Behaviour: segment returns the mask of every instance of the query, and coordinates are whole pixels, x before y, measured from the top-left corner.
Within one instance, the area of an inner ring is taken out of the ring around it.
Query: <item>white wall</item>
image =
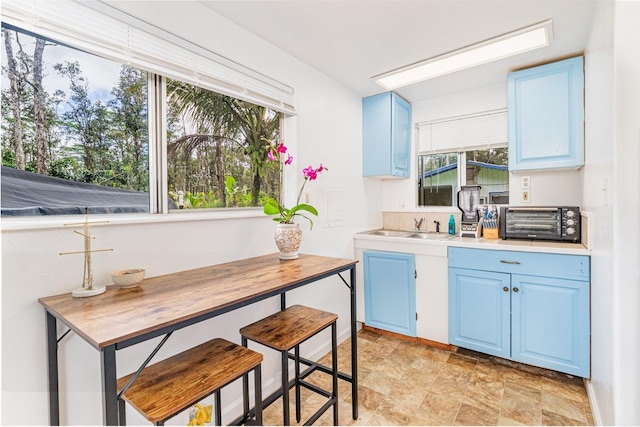
[[[588,386],[595,421],[600,425],[614,425],[613,390],[613,343],[612,339],[613,321],[613,242],[614,224],[613,217],[614,205],[611,193],[613,189],[615,140],[613,128],[614,124],[613,93],[613,3],[599,3],[594,16],[594,21],[585,55],[585,77],[586,95],[585,115],[586,129],[585,136],[584,199],[583,210],[588,211],[591,234],[589,238],[591,250],[591,325],[592,345],[591,380]],[[609,181],[609,191],[602,191],[605,181]]]
[[[286,124],[285,137],[295,156],[295,169],[323,162],[330,170],[308,185],[310,201],[321,213],[310,233],[303,223],[304,234],[301,252],[349,258],[354,256],[352,235],[356,228],[371,227],[381,223],[381,183],[361,179],[361,98],[355,94],[195,2],[158,2],[117,2],[117,6],[131,14],[294,87],[299,115]],[[2,222],[2,418],[3,425],[48,425],[48,414],[44,311],[36,299],[69,291],[79,286],[82,275],[81,257],[59,257],[58,252],[81,247],[78,236],[60,225],[69,218],[51,227],[9,231],[7,219]],[[144,267],[150,276],[275,252],[272,220],[258,213],[251,217],[239,219],[215,219],[211,216],[195,221],[155,221],[127,223],[122,215],[107,225],[94,227],[95,247],[112,247],[115,252],[94,255],[93,264],[96,283],[109,283],[109,272],[122,268]],[[61,423],[73,425],[102,424],[99,371],[99,353],[72,334],[61,343]],[[215,336],[222,336],[239,343],[238,328],[278,309],[277,299],[272,299],[186,329],[174,334],[158,356],[163,358]],[[287,300],[291,303],[312,301],[315,306],[337,312],[340,338],[348,337],[349,317],[348,290],[339,279],[334,278],[294,291]],[[137,368],[159,340],[118,351],[118,374],[123,375]],[[343,189],[343,195],[331,208],[343,211],[343,225],[326,229],[324,218],[326,212],[325,189]],[[264,387],[272,386],[279,367],[275,355],[265,354]],[[237,387],[222,396],[227,405],[237,402],[239,391]],[[296,192],[302,176],[299,172],[296,184],[287,179],[288,199]],[[129,411],[129,423],[142,424],[144,420]],[[186,424],[185,415],[168,422],[177,425]],[[328,349],[317,347],[317,353]]]
[[[418,123],[505,108],[507,107],[507,84],[497,84],[477,89],[412,103],[412,123],[414,127]],[[521,193],[520,176],[525,175],[530,176],[530,206],[551,206],[555,205],[570,206],[582,206],[582,170],[562,170],[562,171],[526,172],[510,173],[510,181],[509,188],[511,205],[519,205],[523,203],[520,197]],[[417,154],[414,154],[415,159],[411,166],[411,179],[383,181],[383,211],[409,211],[417,209]],[[412,137],[412,152],[417,153],[416,144],[415,128]],[[434,208],[422,208],[419,210],[434,210]]]
[[[612,330],[614,418],[612,422],[618,425],[640,425],[640,317],[640,228],[635,226],[640,207],[640,125],[638,118],[640,107],[640,81],[638,77],[640,68],[640,54],[638,50],[640,43],[640,1],[616,1],[614,13],[614,49],[613,53],[614,75],[614,154],[613,221],[614,225],[613,242],[613,319]]]
[[[640,83],[638,76],[640,58],[637,47],[640,42],[640,30],[637,25],[640,15],[640,2],[615,1],[598,3],[586,55],[587,60],[586,89],[587,96],[586,115],[586,156],[584,196],[586,210],[591,211],[592,231],[592,294],[592,376],[588,389],[596,422],[601,425],[640,425],[640,333],[637,328],[640,323],[640,230],[632,225],[640,206],[640,130],[638,122]]]

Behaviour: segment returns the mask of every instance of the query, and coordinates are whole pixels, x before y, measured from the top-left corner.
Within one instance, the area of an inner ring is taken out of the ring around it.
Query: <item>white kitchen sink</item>
[[[381,230],[377,230],[361,233],[367,235],[372,235],[390,237],[405,237],[410,232],[394,230],[389,230],[379,229]]]
[[[407,234],[407,235],[403,237],[411,238],[424,239],[431,240],[446,240],[452,237],[454,236],[452,236],[444,233],[426,232],[415,232],[413,233]]]
[[[365,235],[369,235],[389,237],[399,237],[413,239],[438,240],[446,240],[454,236],[452,236],[445,233],[425,232],[412,231],[390,230],[380,229],[361,233],[361,234]]]

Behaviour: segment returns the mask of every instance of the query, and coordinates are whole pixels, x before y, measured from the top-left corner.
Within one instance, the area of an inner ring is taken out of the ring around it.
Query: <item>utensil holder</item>
[[[483,237],[486,239],[498,239],[499,237],[499,229],[497,228],[483,228]]]

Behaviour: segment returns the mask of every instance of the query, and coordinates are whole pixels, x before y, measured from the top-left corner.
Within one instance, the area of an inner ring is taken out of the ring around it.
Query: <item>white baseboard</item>
[[[595,392],[592,384],[589,379],[584,379],[583,381],[586,389],[589,400],[589,402],[593,417],[595,425],[600,426],[604,425],[602,419],[597,403],[597,399],[595,397]]]

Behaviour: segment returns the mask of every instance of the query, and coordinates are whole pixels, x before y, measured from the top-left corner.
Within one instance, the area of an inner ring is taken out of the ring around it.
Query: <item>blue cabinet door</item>
[[[449,268],[449,339],[451,344],[489,354],[506,358],[510,358],[510,274],[457,268]]]
[[[406,178],[410,177],[411,154],[410,150],[411,132],[411,105],[405,100],[393,92],[387,92],[363,99],[363,176],[368,176]]]
[[[510,171],[544,169],[578,168],[584,165],[584,87],[583,56],[573,58],[515,72],[508,74],[508,97],[509,137],[508,150]]]
[[[365,302],[365,323],[370,326],[414,337],[416,336],[415,258],[413,254],[373,251],[363,251],[364,272]]]
[[[512,358],[518,361],[584,377],[589,377],[590,330],[589,311],[589,282],[512,274],[511,278],[512,286]]]

